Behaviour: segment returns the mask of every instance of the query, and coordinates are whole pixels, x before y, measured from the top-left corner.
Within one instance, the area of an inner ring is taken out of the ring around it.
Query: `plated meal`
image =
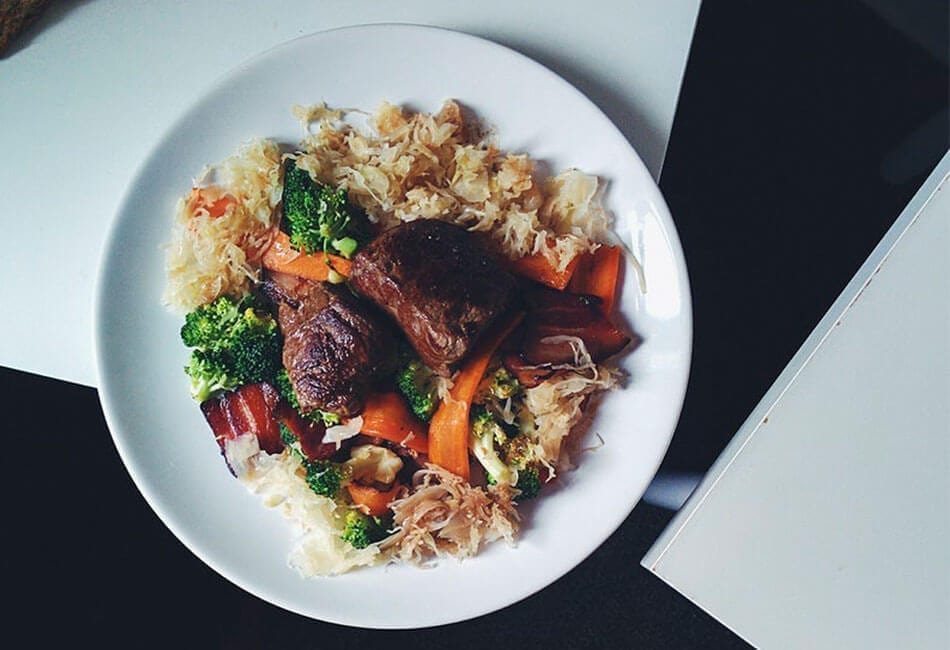
[[[181,378],[211,430],[194,432],[217,442],[225,463],[207,471],[229,471],[268,506],[280,509],[296,531],[288,562],[303,576],[336,575],[362,566],[395,562],[422,566],[441,558],[475,556],[487,543],[518,540],[522,504],[544,498],[593,442],[584,424],[597,407],[597,397],[626,380],[616,360],[635,351],[640,339],[614,314],[627,253],[612,241],[609,214],[601,207],[601,179],[573,168],[549,176],[525,153],[502,151],[485,128],[454,101],[447,101],[436,113],[415,112],[384,102],[371,115],[319,105],[292,107],[306,135],[292,146],[265,139],[242,143],[234,155],[202,171],[178,203],[166,257],[165,305],[182,316],[180,337],[190,356]]]

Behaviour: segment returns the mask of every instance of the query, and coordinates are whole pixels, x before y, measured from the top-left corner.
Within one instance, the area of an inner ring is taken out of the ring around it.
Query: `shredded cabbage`
[[[607,231],[608,221],[596,198],[600,186],[597,178],[572,169],[544,182],[537,180],[533,161],[524,154],[503,154],[466,123],[458,103],[448,100],[437,114],[405,114],[399,107],[384,102],[368,120],[373,133],[364,133],[342,120],[342,114],[329,112],[324,105],[294,110],[308,132],[298,163],[323,182],[345,187],[351,198],[362,206],[374,220],[386,227],[421,218],[438,218],[458,224],[471,230],[488,233],[501,251],[513,260],[535,252],[546,256],[563,269],[576,254],[593,249]]]
[[[164,304],[181,311],[189,311],[222,295],[242,295],[259,277],[261,256],[271,242],[276,224],[275,207],[279,201],[280,154],[276,143],[268,140],[256,140],[241,147],[237,154],[225,160],[218,166],[206,169],[196,181],[193,191],[187,196],[180,198],[176,206],[171,242],[166,249],[167,282],[163,297]],[[220,216],[210,214],[208,206],[224,196],[233,201]]]
[[[475,555],[483,544],[502,539],[513,545],[519,526],[519,517],[513,501],[514,494],[506,484],[485,488],[473,486],[454,474],[430,463],[414,475],[412,489],[408,495],[391,502],[397,532],[380,544],[384,549],[392,551],[399,560],[422,565],[440,557],[453,557],[460,560]]]
[[[255,456],[253,467],[240,478],[250,491],[260,496],[266,506],[278,509],[296,530],[297,536],[288,558],[289,564],[304,576],[310,577],[342,574],[356,567],[374,564],[383,559],[378,545],[370,545],[362,549],[356,549],[341,538],[348,507],[337,503],[333,499],[315,494],[303,479],[304,471],[298,455],[285,450],[282,454],[272,455],[262,452]]]

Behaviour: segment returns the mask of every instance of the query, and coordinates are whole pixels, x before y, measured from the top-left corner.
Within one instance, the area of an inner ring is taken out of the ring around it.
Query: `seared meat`
[[[398,226],[380,235],[354,257],[350,280],[356,290],[372,299],[393,317],[425,364],[439,374],[448,375],[495,318],[511,306],[515,298],[517,285],[514,277],[504,270],[478,242],[477,237],[463,228],[433,219],[422,219]]]
[[[278,307],[277,319],[284,338],[283,360],[303,413],[317,409],[345,416],[359,414],[374,380],[389,369],[394,359],[394,339],[384,317],[372,306],[351,295],[345,288],[274,273],[265,280],[264,291]]]

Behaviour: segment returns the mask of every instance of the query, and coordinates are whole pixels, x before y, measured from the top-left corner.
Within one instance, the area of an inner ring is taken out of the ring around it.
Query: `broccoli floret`
[[[207,349],[216,348],[220,342],[227,339],[229,330],[237,320],[241,311],[239,305],[232,299],[226,296],[222,296],[215,300],[198,307],[186,315],[185,322],[180,331],[181,338],[186,346]]]
[[[348,203],[345,189],[334,189],[314,182],[307,170],[297,167],[292,159],[286,163],[282,195],[283,217],[292,246],[309,254],[321,251],[325,253],[333,252],[348,258],[352,256],[364,235],[358,226],[353,207]]]
[[[499,447],[507,442],[508,438],[506,433],[500,422],[484,408],[475,408],[471,423],[470,448],[492,482],[498,483],[513,484],[516,479],[516,475],[499,454]]]
[[[385,538],[391,525],[391,518],[369,516],[355,509],[349,511],[345,518],[342,539],[357,549],[362,549]]]
[[[542,486],[540,462],[536,458],[532,443],[528,436],[521,435],[516,428],[507,427],[487,410],[483,407],[475,407],[473,411],[471,426],[470,448],[477,459],[486,471],[488,485],[495,485],[501,483],[512,485],[520,491],[517,500],[521,501],[533,498],[538,494]]]
[[[494,373],[490,387],[490,391],[493,396],[502,400],[511,398],[518,394],[521,389],[521,385],[515,376],[510,373],[506,368],[501,367]]]
[[[531,499],[536,497],[540,491],[542,486],[539,468],[533,464],[518,471],[518,478],[515,486],[520,492],[516,499],[518,501]]]
[[[281,367],[276,374],[275,381],[277,387],[282,396],[303,418],[321,422],[326,426],[333,426],[341,423],[341,417],[337,414],[331,413],[316,409],[308,413],[303,413],[300,409],[300,405],[286,369]]]
[[[282,397],[296,409],[299,410],[299,403],[296,394],[290,381],[289,375],[285,367],[277,372],[275,379],[275,383]]]
[[[289,427],[282,422],[278,422],[281,439],[286,446],[299,455],[303,455],[299,448],[299,441],[297,437]]]
[[[240,379],[231,373],[230,367],[223,355],[217,351],[196,349],[192,352],[189,363],[184,369],[191,379],[191,394],[195,400],[202,402],[219,392],[234,389],[241,385]]]
[[[527,436],[521,435],[510,438],[500,445],[500,452],[506,464],[514,469],[519,470],[529,466],[535,461],[535,453],[531,443]]]
[[[477,405],[472,408],[472,433],[478,437],[484,437],[492,440],[494,444],[501,446],[508,442],[510,430],[506,428],[504,424],[483,406]]]
[[[208,304],[200,306],[188,314],[181,330],[182,341],[189,347],[194,348],[186,372],[192,379],[192,396],[202,402],[217,391],[234,389],[242,385],[273,380],[282,366],[281,359],[282,341],[276,320],[259,306],[252,296],[237,301],[225,295]]]
[[[345,469],[340,464],[326,460],[304,461],[306,482],[313,492],[319,495],[334,499],[338,498],[344,481],[347,477]]]
[[[436,385],[436,377],[433,371],[426,366],[417,358],[411,358],[396,373],[396,385],[400,393],[406,398],[413,413],[422,420],[428,422],[431,418],[439,403]]]
[[[233,361],[235,371],[244,383],[254,383],[273,380],[282,368],[282,341],[276,320],[268,314],[261,315],[251,308],[247,308],[232,330],[228,351]]]

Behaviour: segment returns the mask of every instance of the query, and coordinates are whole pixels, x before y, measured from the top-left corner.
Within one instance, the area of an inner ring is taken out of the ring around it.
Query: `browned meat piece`
[[[355,256],[350,278],[353,288],[373,300],[393,317],[425,364],[439,374],[448,375],[495,318],[512,306],[516,293],[516,280],[496,262],[480,244],[476,236],[460,227],[436,220],[422,219],[397,226],[379,236]]]
[[[385,319],[372,305],[362,302],[343,288],[281,274],[273,273],[264,282],[264,291],[278,306],[278,322],[284,338],[283,361],[303,412],[309,412],[317,409],[345,416],[357,415],[363,408],[364,400],[375,379],[390,368],[393,359],[394,339]]]

